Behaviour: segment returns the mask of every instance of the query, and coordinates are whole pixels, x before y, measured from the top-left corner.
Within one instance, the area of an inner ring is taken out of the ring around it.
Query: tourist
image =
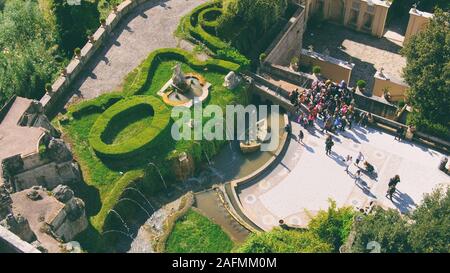
[[[370,125],[374,124],[375,120],[374,122],[374,118],[372,114],[373,113],[368,113],[367,118],[368,125],[369,123]]]
[[[352,157],[349,155],[348,154],[345,160],[345,164],[346,166],[345,170],[348,175],[349,172],[349,168],[352,162]]]
[[[299,133],[298,138],[300,143],[303,143],[304,134],[302,130],[300,130]]]
[[[359,183],[361,179],[361,171],[362,170],[358,169],[355,174],[354,176],[355,178],[355,183]]]
[[[396,135],[394,139],[397,140],[401,141],[403,138],[404,133],[404,129],[401,125],[396,131]]]
[[[327,133],[331,131],[333,129],[331,129],[334,122],[333,118],[330,114],[325,121],[323,130],[321,131],[323,132],[325,131]]]
[[[333,140],[332,139],[331,135],[327,135],[329,136],[327,137],[325,142],[326,148],[325,146],[326,150],[326,154],[329,155],[331,154],[331,150],[334,144]]]
[[[392,201],[393,194],[395,193],[396,189],[396,187],[394,186],[389,186],[388,190],[386,194],[386,198],[387,197]]]
[[[396,175],[392,178],[391,178],[388,184],[389,187],[393,186],[395,188],[400,181],[400,179],[399,175]]]
[[[364,164],[365,169],[369,174],[373,173],[375,169],[374,166],[367,161],[365,161]]]
[[[357,154],[355,162],[358,167],[359,165],[359,163],[365,159],[365,158],[361,151],[359,151],[358,156]]]

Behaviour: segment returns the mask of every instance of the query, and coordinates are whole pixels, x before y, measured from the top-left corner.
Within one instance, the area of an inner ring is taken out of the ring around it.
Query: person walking
[[[302,130],[300,129],[298,137],[300,143],[303,143],[304,134]]]
[[[355,180],[355,183],[359,183],[361,179],[361,171],[362,170],[358,169],[355,174],[354,176]]]
[[[333,145],[334,145],[334,143],[332,139],[331,135],[328,135],[328,136],[325,142],[325,146],[326,154],[329,155],[331,154],[331,150]]]
[[[404,129],[403,127],[399,127],[396,131],[396,134],[394,139],[400,141],[401,141],[404,135]]]
[[[388,184],[389,187],[393,186],[395,189],[397,185],[400,181],[400,179],[399,175],[396,175],[392,178],[391,178]]]
[[[390,199],[392,202],[392,198],[396,190],[396,189],[395,185],[392,185],[391,187],[390,185],[386,194],[386,197]]]
[[[352,160],[352,157],[349,155],[348,154],[345,160],[345,164],[346,166],[345,170],[348,175],[349,173],[349,168],[351,164]]]
[[[360,167],[359,166],[359,163],[365,159],[365,158],[361,151],[360,150],[357,156],[356,157],[356,161],[355,159],[356,166]]]

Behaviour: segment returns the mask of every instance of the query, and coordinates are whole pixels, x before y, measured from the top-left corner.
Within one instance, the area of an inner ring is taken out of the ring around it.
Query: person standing
[[[361,179],[361,171],[359,168],[356,172],[354,178],[355,176],[355,183],[359,183]]]
[[[349,168],[351,164],[352,160],[352,157],[349,155],[348,154],[345,160],[346,169],[345,170],[348,175],[349,172]]]
[[[304,134],[302,130],[300,129],[298,137],[300,143],[303,143]]]
[[[331,150],[333,145],[334,145],[334,143],[331,136],[332,135],[328,135],[327,140],[326,138],[325,144],[326,154],[329,155],[331,154]]]
[[[389,187],[393,186],[395,189],[397,185],[400,181],[400,179],[399,175],[396,175],[392,178],[391,178],[388,184]]]
[[[355,162],[358,167],[359,165],[359,163],[365,159],[365,158],[361,151],[359,151],[358,156],[357,154]]]

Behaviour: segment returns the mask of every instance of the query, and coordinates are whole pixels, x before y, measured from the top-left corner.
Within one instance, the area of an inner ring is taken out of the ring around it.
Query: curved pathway
[[[437,169],[443,155],[438,152],[414,143],[405,141],[397,142],[392,135],[370,128],[355,127],[351,130],[332,136],[335,143],[332,156],[326,156],[324,148],[325,136],[318,127],[314,130],[308,131],[302,128],[305,134],[304,145],[297,142],[295,135],[291,140],[287,151],[276,168],[258,180],[238,190],[238,197],[246,214],[252,221],[265,230],[269,230],[273,227],[278,225],[278,220],[283,219],[289,224],[306,227],[311,216],[321,210],[326,210],[329,204],[328,198],[335,200],[338,207],[345,206],[351,206],[358,208],[367,206],[369,202],[373,200],[382,207],[389,208],[395,208],[403,212],[411,211],[421,202],[424,193],[428,193],[441,184],[450,186],[450,177]],[[354,159],[360,150],[365,156],[376,168],[379,177],[370,177],[363,174],[360,181],[356,182],[353,176],[357,169],[354,164],[349,168],[350,174],[345,173],[344,156],[351,155]],[[400,174],[401,181],[397,187],[397,191],[392,201],[385,197],[388,186],[388,180],[396,174]],[[300,129],[300,124],[292,122],[293,134],[297,135]]]
[[[171,47],[175,47],[179,46],[186,49],[192,49],[192,45],[177,39],[173,34],[177,27],[181,18],[197,6],[208,1],[206,0],[151,0],[139,6],[120,22],[105,45],[93,59],[84,73],[73,87],[73,91],[74,95],[72,100],[79,98],[85,99],[94,98],[104,93],[114,91],[119,87],[125,76],[141,63],[151,52],[159,48]]]

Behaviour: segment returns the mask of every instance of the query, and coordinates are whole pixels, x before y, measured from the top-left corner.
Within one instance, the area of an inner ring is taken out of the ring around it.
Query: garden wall
[[[70,90],[71,85],[72,85],[83,70],[102,45],[121,20],[131,11],[136,7],[146,2],[153,1],[158,1],[156,0],[126,0],[119,5],[118,5],[117,9],[111,12],[107,18],[105,24],[99,27],[93,35],[93,41],[88,41],[85,46],[81,50],[81,56],[73,58],[59,78],[53,83],[51,92],[44,95],[40,101],[47,115],[53,112],[58,104],[57,103],[61,98],[65,97]]]
[[[265,60],[266,61],[273,64],[284,65],[289,65],[293,57],[300,55],[300,50],[302,46],[303,34],[305,29],[305,9],[301,6],[297,6],[299,7],[293,16],[289,21],[283,30],[272,43],[269,47],[265,52],[267,56]]]
[[[321,69],[321,74],[327,78],[335,82],[340,82],[343,80],[349,83],[350,81],[352,70],[355,64],[350,63],[325,55],[314,52],[302,48],[300,58],[300,66],[307,66],[312,68],[314,66],[319,66]]]
[[[374,76],[373,95],[380,97],[384,97],[384,90],[388,90],[391,95],[391,101],[399,101],[405,99],[406,92],[409,87],[406,83],[398,79],[390,78],[387,75],[381,74],[378,70]]]

